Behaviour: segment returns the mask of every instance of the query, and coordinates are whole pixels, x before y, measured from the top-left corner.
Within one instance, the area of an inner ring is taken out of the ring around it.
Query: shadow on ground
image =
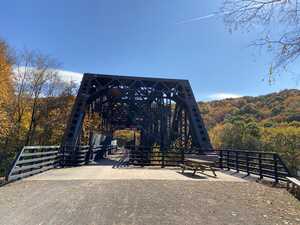
[[[207,177],[198,175],[198,174],[193,175],[193,172],[187,172],[181,173],[183,172],[177,172],[177,174],[179,174],[189,178],[196,179],[209,179]]]

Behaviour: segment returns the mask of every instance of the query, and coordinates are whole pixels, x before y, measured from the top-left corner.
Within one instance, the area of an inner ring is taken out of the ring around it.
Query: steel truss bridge
[[[170,152],[174,152],[189,153],[193,152],[202,154],[211,151],[212,147],[195,98],[188,80],[117,76],[94,74],[84,74],[79,90],[66,130],[62,144],[61,153],[63,157],[62,165],[74,165],[78,164],[77,158],[78,150],[78,146],[92,143],[94,133],[101,134],[101,146],[109,145],[115,131],[127,128],[133,129],[139,131],[139,143],[132,143],[135,152],[143,152],[142,156],[145,163],[150,156],[148,155],[154,151],[164,154]]]

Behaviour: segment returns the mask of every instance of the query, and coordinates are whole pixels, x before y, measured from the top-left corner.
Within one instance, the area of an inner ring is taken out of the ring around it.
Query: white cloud
[[[220,100],[230,98],[237,98],[242,97],[241,95],[230,93],[214,93],[216,94],[212,94],[208,96],[208,99],[211,100]]]
[[[69,71],[56,69],[55,71],[57,71],[59,77],[64,81],[68,82],[72,81],[76,83],[80,84],[83,76],[83,74],[81,73]],[[22,74],[25,70],[25,67],[17,67],[13,69],[15,70],[13,71],[18,72],[22,72]],[[33,70],[33,67],[27,67],[28,70]]]
[[[69,71],[62,70],[58,70],[58,73],[62,80],[69,82],[69,81],[73,81],[79,84],[80,84],[81,80],[82,80],[83,74],[81,73]]]

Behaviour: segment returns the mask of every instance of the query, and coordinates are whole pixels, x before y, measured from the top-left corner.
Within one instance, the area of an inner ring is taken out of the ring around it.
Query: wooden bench
[[[300,180],[297,179],[293,177],[287,177],[287,190],[291,192],[293,194],[298,197],[300,197]]]
[[[188,169],[193,171],[193,175],[195,175],[197,171],[199,171],[203,172],[208,169],[208,170],[212,171],[212,172],[216,178],[217,174],[216,176],[214,165],[215,167],[215,162],[211,161],[204,160],[191,158],[186,158],[184,162],[184,164],[179,164],[179,165],[182,169],[182,173],[184,173],[184,171]]]

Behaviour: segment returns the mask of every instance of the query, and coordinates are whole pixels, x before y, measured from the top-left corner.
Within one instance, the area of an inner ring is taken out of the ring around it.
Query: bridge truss
[[[65,133],[62,145],[61,152],[63,156],[65,165],[72,165],[76,164],[77,145],[90,144],[85,142],[90,142],[93,132],[101,133],[104,138],[102,144],[110,142],[115,131],[127,128],[138,130],[140,136],[139,144],[133,148],[136,150],[142,148],[150,153],[154,148],[159,150],[159,152],[192,152],[203,153],[212,149],[208,135],[199,111],[197,103],[188,80],[152,78],[90,74],[84,74],[71,114]]]

